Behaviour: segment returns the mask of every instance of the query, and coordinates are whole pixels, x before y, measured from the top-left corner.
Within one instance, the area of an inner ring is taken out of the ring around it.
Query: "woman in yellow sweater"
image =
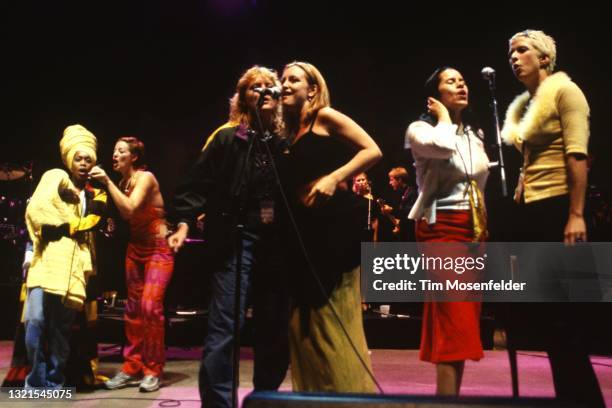
[[[85,286],[88,277],[94,273],[92,258],[92,238],[88,231],[97,224],[105,207],[107,193],[91,188],[87,183],[89,172],[96,161],[96,137],[80,124],[66,127],[60,143],[62,159],[69,172],[59,169],[52,169],[43,174],[26,210],[26,222],[33,245],[33,256],[26,283],[28,293],[25,308],[25,341],[28,358],[32,368],[25,381],[27,387],[58,388],[64,384],[64,369],[70,351],[69,336],[77,311],[82,309],[86,297]]]
[[[527,90],[517,97],[508,108],[502,134],[505,141],[516,146],[523,156],[522,174],[515,195],[520,210],[520,240],[526,242],[564,242],[568,244],[587,240],[587,232],[583,213],[587,179],[587,152],[589,133],[589,107],[582,91],[564,72],[554,72],[556,57],[556,45],[553,38],[539,30],[526,30],[511,36],[508,54],[509,62],[515,76]],[[550,359],[556,395],[559,399],[581,402],[590,407],[603,407],[604,403],[596,376],[592,368],[579,324],[584,306],[566,303],[520,304],[513,306],[512,314],[522,321],[510,321],[509,334],[511,342],[517,328],[529,331],[530,337],[541,334]],[[539,262],[538,276],[547,278],[548,290],[563,288],[556,271],[543,268]],[[555,299],[561,299],[565,295],[560,291]]]

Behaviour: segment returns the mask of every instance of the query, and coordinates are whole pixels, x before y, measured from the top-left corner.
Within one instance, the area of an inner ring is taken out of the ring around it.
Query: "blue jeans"
[[[75,310],[65,307],[60,296],[47,293],[39,287],[29,289],[26,305],[25,322],[25,342],[28,359],[32,368],[25,380],[25,387],[32,387],[57,388],[63,386],[65,380],[64,369],[69,356],[69,337],[72,325],[76,314]],[[47,348],[48,353],[44,353]]]
[[[276,276],[282,277],[286,272],[284,264],[280,259],[281,250],[277,242],[267,237],[244,231],[242,238],[241,297],[240,328],[244,326],[244,314],[248,291],[253,286],[253,296],[255,327],[255,363],[254,384],[256,390],[276,390],[284,379],[288,365],[288,330],[289,304],[287,290]],[[212,295],[208,312],[208,331],[205,340],[199,375],[199,388],[203,406],[219,408],[231,407],[233,370],[234,313],[236,266],[237,257],[235,250],[223,264],[214,273],[212,279]]]

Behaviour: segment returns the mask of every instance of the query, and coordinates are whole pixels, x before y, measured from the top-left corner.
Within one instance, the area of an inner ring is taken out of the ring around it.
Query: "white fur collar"
[[[532,140],[539,135],[546,134],[555,133],[559,131],[558,122],[549,120],[558,115],[556,100],[557,92],[561,86],[572,81],[568,75],[563,72],[558,72],[547,77],[539,86],[534,96],[530,102],[530,97],[527,91],[517,96],[508,108],[502,131],[502,138],[506,144],[513,144],[520,145],[524,141]],[[526,107],[527,111],[522,115]]]

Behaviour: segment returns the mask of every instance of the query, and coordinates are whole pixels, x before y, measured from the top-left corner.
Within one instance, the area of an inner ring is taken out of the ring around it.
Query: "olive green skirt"
[[[344,392],[367,393],[376,392],[376,386],[366,370],[373,372],[364,333],[361,307],[360,284],[359,280],[360,272],[359,267],[343,274],[338,284],[331,294],[327,303],[319,307],[300,305],[294,305],[291,316],[289,335],[293,391],[320,392]],[[354,345],[357,353],[351,345],[333,313],[330,305],[334,306]]]

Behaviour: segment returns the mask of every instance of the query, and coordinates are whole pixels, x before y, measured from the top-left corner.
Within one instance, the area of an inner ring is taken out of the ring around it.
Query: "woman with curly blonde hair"
[[[286,270],[277,223],[279,206],[278,188],[271,160],[284,152],[284,140],[277,135],[282,127],[279,103],[268,90],[279,85],[277,74],[266,67],[254,66],[247,70],[238,81],[235,95],[231,98],[229,121],[214,132],[208,139],[188,180],[175,194],[173,219],[179,223],[178,231],[169,238],[169,244],[176,251],[183,245],[189,229],[200,214],[205,213],[204,235],[210,253],[215,254],[211,301],[208,310],[208,328],[199,375],[200,394],[205,407],[229,407],[232,397],[232,348],[234,341],[234,305],[236,278],[240,272],[240,326],[243,322],[247,291],[251,288],[255,328],[254,349],[254,374],[253,381],[255,390],[276,390],[284,379],[288,366],[287,324],[288,320],[288,297],[284,282]],[[256,114],[258,108],[261,121],[261,131]],[[240,256],[236,247],[241,246]]]

